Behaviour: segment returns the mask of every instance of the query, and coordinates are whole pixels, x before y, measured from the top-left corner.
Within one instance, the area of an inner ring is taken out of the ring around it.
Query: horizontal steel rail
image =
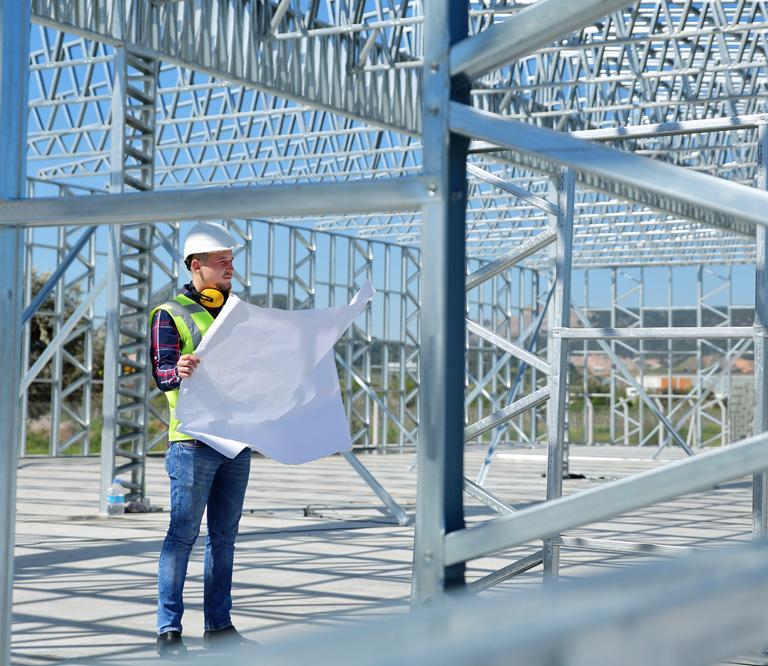
[[[768,114],[761,113],[719,118],[709,118],[693,120],[660,123],[590,130],[580,130],[571,132],[571,136],[594,141],[618,141],[622,140],[707,133],[734,130],[753,129],[763,124],[768,124]]]
[[[456,76],[462,74],[473,79],[524,56],[528,55],[576,29],[626,6],[626,0],[580,0],[576,2],[563,2],[559,0],[540,0],[501,23],[496,24],[477,35],[464,39],[451,49],[450,63],[451,75]]]
[[[768,468],[768,432],[723,449],[706,453],[656,469],[517,512],[514,516],[503,517],[447,535],[445,547],[446,565],[467,561],[542,538],[559,535],[564,532],[599,520],[603,520],[685,494],[712,488],[718,483],[738,478]]]
[[[756,225],[767,225],[768,193],[757,189],[576,138],[564,133],[541,128],[451,102],[450,123],[452,131],[467,137],[482,139],[508,149],[511,162],[539,171],[552,172],[556,167],[567,166],[576,170],[580,182],[588,187],[662,212],[752,236]]]
[[[580,537],[562,536],[550,540],[554,544],[571,548],[603,552],[668,556],[677,556],[691,551],[690,547],[672,546],[642,543]]]
[[[383,666],[397,663],[404,666],[489,666],[502,663],[514,666],[575,666],[613,664],[629,666],[694,666],[721,662],[765,647],[768,617],[763,608],[768,591],[768,546],[750,544],[717,552],[695,553],[626,571],[614,571],[607,574],[486,598],[460,598],[461,603],[442,603],[415,609],[411,613],[363,625],[351,631],[345,627],[319,641],[313,636],[260,648],[259,661],[269,666],[287,666],[300,663],[347,664],[351,654],[359,666]],[[517,568],[537,566],[540,552],[509,566]],[[244,666],[253,662],[251,653],[233,657],[229,666]],[[480,579],[470,584],[470,590],[481,590]]]
[[[668,122],[584,130],[576,130],[568,133],[572,137],[586,140],[604,142],[642,139],[750,129],[756,128],[763,124],[768,124],[768,114],[748,114],[736,116]],[[469,152],[473,154],[491,153],[500,150],[498,146],[486,141],[475,141],[471,142]]]
[[[613,339],[656,340],[679,339],[687,340],[706,339],[728,339],[751,338],[755,335],[755,327],[733,326],[710,326],[706,327],[662,327],[630,328],[555,328],[552,332],[553,337],[575,340],[609,340]]]
[[[206,188],[88,196],[54,197],[0,201],[0,225],[45,226],[57,225],[84,226],[108,224],[124,225],[149,222],[168,222],[211,219],[277,218],[290,215],[315,215],[373,211],[390,212],[413,211],[430,198],[429,186],[423,177],[368,181],[257,187]]]

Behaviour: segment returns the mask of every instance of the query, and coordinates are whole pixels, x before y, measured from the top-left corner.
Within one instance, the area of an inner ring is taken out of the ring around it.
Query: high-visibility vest
[[[150,323],[157,310],[163,310],[169,313],[173,319],[180,337],[180,354],[190,354],[194,352],[208,329],[215,320],[208,310],[183,294],[179,294],[174,299],[154,308],[150,314]],[[170,414],[168,437],[170,442],[193,439],[194,438],[178,430],[179,422],[175,415],[175,409],[179,394],[178,389],[163,392],[169,402]]]

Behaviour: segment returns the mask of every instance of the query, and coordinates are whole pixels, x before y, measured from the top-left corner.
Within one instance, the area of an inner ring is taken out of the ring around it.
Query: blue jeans
[[[234,547],[250,470],[251,451],[247,448],[232,460],[199,441],[171,442],[165,457],[165,467],[171,482],[171,510],[170,523],[162,549],[159,562],[157,627],[158,634],[170,631],[182,631],[183,590],[190,553],[199,533],[203,512],[207,505],[207,530],[204,565],[204,614],[205,630],[219,630],[230,626],[231,593]]]

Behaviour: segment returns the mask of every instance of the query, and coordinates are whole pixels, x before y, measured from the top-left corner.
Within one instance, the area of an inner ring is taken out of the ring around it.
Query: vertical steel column
[[[380,358],[379,383],[380,394],[385,406],[389,407],[390,378],[389,373],[390,349],[390,320],[392,307],[391,280],[392,244],[385,244],[384,249],[384,271],[383,276],[384,292],[381,297],[383,301],[383,325],[382,346]],[[373,433],[374,445],[379,444],[382,450],[386,450],[389,444],[388,431],[391,417],[389,409],[382,410],[380,419],[374,424]]]
[[[371,342],[373,337],[371,308],[367,308],[363,315],[363,326],[354,321],[345,336],[345,389],[347,415],[352,428],[352,438],[353,446],[364,447],[370,446],[370,434],[372,401],[370,395],[354,378],[361,380],[364,385],[371,386]],[[348,243],[347,264],[348,299],[352,297],[365,281],[373,279],[373,248],[371,242],[358,239],[350,239]]]
[[[703,352],[705,340],[700,339],[696,339],[696,368],[695,399],[696,409],[689,428],[693,429],[693,434],[689,433],[689,437],[694,447],[698,445],[702,438],[702,428],[701,405],[703,398],[701,383],[701,376],[703,364]],[[701,327],[704,325],[703,320],[703,311],[705,299],[704,284],[704,267],[701,263],[697,268],[697,273],[696,326]]]
[[[401,287],[402,291],[399,366],[399,419],[402,426],[399,437],[400,446],[415,444],[418,436],[420,401],[420,349],[421,333],[420,329],[421,275],[421,254],[413,248],[403,247],[401,251]]]
[[[589,369],[588,362],[590,341],[585,340],[580,347],[582,380],[581,385],[581,389],[583,397],[582,416],[582,433],[581,443],[589,445],[594,445],[594,436],[593,429],[594,421],[592,407],[589,392]],[[583,275],[583,294],[582,307],[585,315],[589,320],[589,306],[590,302],[589,281],[589,270],[584,268]]]
[[[288,305],[289,309],[300,309],[315,307],[316,281],[316,247],[315,232],[292,227],[289,231],[289,262]]]
[[[422,125],[425,174],[429,180],[429,191],[435,200],[422,208],[421,363],[421,389],[418,458],[417,509],[413,575],[412,602],[419,603],[439,599],[444,591],[464,587],[465,563],[445,567],[443,561],[445,534],[464,528],[463,495],[463,447],[465,308],[465,261],[466,161],[468,140],[451,134],[448,125],[448,105],[450,100],[469,103],[469,81],[451,80],[448,66],[451,45],[466,36],[468,31],[468,1],[426,0],[424,4],[424,60],[422,85]]]
[[[645,300],[644,295],[645,273],[645,267],[641,266],[637,269],[639,272],[639,282],[637,292],[638,296],[637,315],[638,326],[642,327],[644,324],[644,312]],[[645,341],[641,340],[638,343],[638,347],[637,358],[639,359],[637,380],[642,388],[644,385],[644,379],[646,363]],[[641,398],[638,402],[638,445],[642,445],[644,438],[646,404]]]
[[[542,307],[546,310],[548,306],[542,306],[541,275],[538,270],[530,273],[531,283],[531,325],[540,314],[539,308]],[[540,422],[546,421],[546,417],[541,415],[543,410],[538,406],[531,411],[530,442],[534,445],[539,440]],[[526,392],[534,392],[538,387],[540,377],[537,369],[531,366],[530,371],[530,387]],[[538,353],[542,350],[537,347],[532,348],[533,353]],[[547,304],[551,296],[547,295]],[[549,288],[546,293],[549,294],[551,290]]]
[[[31,303],[33,282],[32,277],[34,228],[28,227],[24,232],[24,280],[23,305]],[[19,442],[18,455],[22,457],[26,456],[27,425],[29,410],[29,387],[21,394],[20,405],[20,420],[18,428],[19,436]],[[30,366],[31,350],[31,325],[22,326],[22,357],[20,369],[20,376],[22,376]],[[27,189],[27,196],[34,196],[34,189],[31,185]]]
[[[100,514],[107,515],[107,490],[115,473],[118,408],[118,390],[120,359],[120,345],[119,306],[121,282],[120,259],[120,228],[115,225],[108,227],[107,260],[108,277],[106,298],[102,414],[100,500]],[[116,46],[113,59],[111,124],[110,189],[121,192],[124,154],[124,128],[126,57],[124,48]]]
[[[754,337],[754,370],[755,386],[754,435],[768,430],[768,384],[765,365],[768,358],[768,248],[766,229],[763,225],[756,228],[756,275]],[[753,476],[753,539],[762,540],[768,536],[768,471],[761,471]],[[768,125],[761,124],[758,129],[758,188],[768,190]]]
[[[609,379],[609,403],[610,407],[609,428],[609,432],[610,444],[616,444],[618,436],[616,425],[617,403],[617,384],[616,373],[611,371]],[[618,282],[617,267],[610,268],[611,282],[610,327],[614,328],[618,325],[616,316],[618,299]],[[613,353],[616,354],[616,342],[612,339],[609,344]]]
[[[554,285],[553,303],[550,312],[550,330],[548,351],[551,373],[549,381],[550,395],[547,408],[548,461],[547,466],[547,500],[559,498],[562,494],[563,462],[567,406],[568,342],[552,334],[553,328],[570,326],[571,275],[575,184],[575,174],[572,170],[562,169],[558,181],[553,184],[557,192],[559,213],[554,220],[557,232],[557,243],[555,248]],[[549,539],[544,541],[544,580],[550,580],[557,577],[559,566],[559,546],[555,545]]]
[[[50,362],[51,376],[51,395],[50,414],[51,420],[49,444],[49,448],[53,456],[58,456],[60,452],[59,446],[61,421],[63,373],[63,343],[57,349]],[[54,311],[52,319],[54,337],[58,335],[66,320],[65,306],[66,302],[65,295],[66,281],[62,275],[62,280],[55,290],[54,295]],[[59,227],[57,231],[58,241],[57,263],[62,262],[66,255],[66,231],[65,227]]]
[[[101,511],[105,512],[105,490],[112,476],[119,476],[129,499],[143,498],[145,493],[144,468],[148,437],[148,314],[152,298],[151,287],[153,267],[153,226],[144,224],[127,226],[111,232],[110,255],[111,279],[108,308],[114,307],[115,294],[118,298],[116,319],[109,311],[104,353],[115,357],[105,361],[104,426],[102,433],[102,474]],[[111,191],[146,191],[154,188],[155,114],[158,62],[150,58],[118,46],[115,50],[111,138]]]
[[[107,515],[107,493],[115,468],[115,447],[117,428],[117,390],[120,354],[119,309],[120,285],[120,228],[114,225],[107,228],[108,239],[107,246],[107,265],[108,277],[106,293],[105,334],[103,372],[102,419],[103,417],[100,455],[101,469],[99,508],[102,515]]]
[[[239,296],[250,301],[254,297],[253,288],[253,220],[246,220],[240,225],[232,222],[228,226],[229,231],[235,235],[241,243],[240,247],[235,249],[233,254],[235,263],[242,267],[240,271],[236,271],[236,281],[241,284]],[[314,286],[314,272],[310,279],[310,283]],[[157,233],[157,227],[154,232]]]
[[[676,343],[668,339],[667,344],[668,355],[667,353],[667,413],[671,415],[673,406],[674,394],[672,389],[673,383],[674,355],[673,351]],[[667,290],[667,326],[672,327],[674,324],[673,312],[674,304],[674,296],[673,269],[671,266],[667,268],[668,277]],[[660,436],[660,446],[663,446],[662,430],[660,426],[659,430]]]
[[[20,406],[18,394],[20,378],[23,257],[23,230],[17,227],[0,227],[0,320],[4,332],[0,350],[0,423],[0,563],[0,666],[10,665],[15,529],[16,477]],[[0,1],[0,144],[3,148],[4,161],[0,173],[0,200],[24,197],[29,45],[30,20],[30,2]]]

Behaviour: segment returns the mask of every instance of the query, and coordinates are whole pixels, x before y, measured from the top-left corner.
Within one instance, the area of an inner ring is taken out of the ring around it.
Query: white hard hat
[[[223,225],[217,223],[207,222],[200,222],[191,229],[185,240],[183,252],[185,262],[190,255],[226,250],[233,250],[237,248],[241,245]]]

